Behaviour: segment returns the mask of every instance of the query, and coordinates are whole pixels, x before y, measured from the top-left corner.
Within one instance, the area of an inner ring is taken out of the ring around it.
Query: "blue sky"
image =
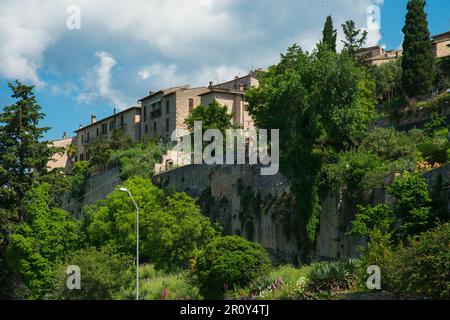
[[[58,139],[65,131],[71,134],[82,124],[87,124],[92,113],[99,118],[109,115],[114,107],[121,108],[132,105],[151,90],[190,83],[195,86],[207,85],[211,81],[225,81],[247,73],[253,68],[265,67],[278,62],[279,54],[295,42],[310,51],[320,38],[325,16],[332,14],[337,28],[347,19],[355,20],[358,26],[369,30],[368,45],[381,44],[392,50],[400,47],[407,0],[285,0],[281,1],[263,0],[93,0],[0,0],[0,107],[12,103],[7,83],[15,79],[37,85],[36,95],[47,117],[41,124],[52,127],[46,139]],[[450,0],[428,0],[427,9],[431,33],[436,34],[450,30]],[[80,10],[81,30],[71,30],[66,27],[68,17],[67,8],[75,4]]]

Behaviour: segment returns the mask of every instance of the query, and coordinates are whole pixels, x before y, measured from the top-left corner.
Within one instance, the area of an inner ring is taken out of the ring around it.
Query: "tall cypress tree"
[[[0,208],[18,213],[19,220],[23,221],[23,205],[25,196],[32,186],[33,180],[36,176],[47,171],[47,163],[59,149],[49,146],[47,141],[41,141],[43,134],[50,129],[43,127],[38,127],[38,123],[45,116],[40,111],[40,107],[36,101],[32,86],[27,86],[17,81],[13,84],[8,84],[12,92],[12,98],[17,100],[14,104],[4,107],[0,115]]]
[[[323,31],[323,36],[322,43],[327,45],[328,49],[334,52],[336,52],[336,46],[337,32],[334,28],[333,23],[332,16],[327,16]]]
[[[428,28],[427,15],[424,9],[426,4],[426,0],[410,0],[407,5],[407,11],[405,25],[402,30],[404,34],[402,66],[403,71],[402,80],[403,89],[408,96],[412,97],[429,93],[432,87],[434,64],[434,58],[432,48],[432,43],[430,39],[430,33]]]

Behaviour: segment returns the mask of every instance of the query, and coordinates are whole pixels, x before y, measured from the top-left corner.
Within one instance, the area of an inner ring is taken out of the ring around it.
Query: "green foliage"
[[[376,85],[376,93],[377,97],[381,98],[383,102],[390,101],[400,96],[401,98],[402,90],[402,78],[401,59],[396,60],[377,66],[372,69],[372,73],[375,79]]]
[[[321,293],[324,292],[330,293],[331,292],[338,292],[352,289],[356,287],[358,280],[358,275],[360,268],[360,262],[357,260],[345,260],[347,261],[330,262],[316,263],[311,266],[311,269],[308,274],[308,286],[309,290]]]
[[[401,224],[400,229],[400,237],[404,239],[408,236],[415,235],[426,230],[430,225],[430,219],[431,199],[428,190],[428,186],[425,180],[420,175],[407,173],[402,176],[395,179],[392,185],[388,188],[388,192],[395,198],[394,214]]]
[[[393,217],[392,212],[387,205],[378,205],[374,207],[370,206],[365,207],[359,206],[359,213],[355,215],[355,219],[356,220],[352,221],[352,226],[349,234],[353,236],[369,238],[374,229],[377,229],[384,233],[392,232],[394,228],[395,221]]]
[[[27,200],[25,204],[26,219],[25,222],[19,225],[11,236],[10,244],[7,251],[7,262],[10,267],[19,277],[30,291],[26,295],[27,298],[38,298],[50,290],[53,284],[54,274],[54,266],[63,260],[64,256],[76,249],[78,242],[78,226],[76,222],[68,217],[67,212],[59,209],[49,207],[48,204],[50,199],[49,192],[50,186],[46,184],[42,184],[31,189],[27,196]]]
[[[342,40],[344,47],[344,51],[348,53],[349,55],[354,56],[358,49],[361,49],[364,45],[366,41],[368,34],[366,30],[362,31],[362,30],[356,28],[355,22],[351,20],[345,22],[342,26],[344,34],[345,40]]]
[[[190,281],[187,273],[166,274],[160,271],[155,270],[153,265],[145,265],[140,267],[140,299],[145,300],[197,300],[201,299],[198,289]],[[132,287],[124,290],[115,298],[122,299],[135,299],[135,287]]]
[[[441,91],[447,90],[450,86],[450,56],[446,56],[448,57],[443,57],[439,59],[437,59],[437,63],[436,70],[437,68],[436,77],[434,83],[435,86]]]
[[[249,110],[258,128],[280,129],[280,167],[282,172],[290,181],[293,192],[298,202],[299,211],[294,215],[293,224],[299,246],[305,259],[310,244],[307,238],[309,233],[314,235],[314,226],[307,232],[307,227],[317,214],[318,206],[318,177],[325,151],[345,150],[350,147],[366,127],[373,114],[374,104],[374,82],[367,79],[365,70],[357,66],[354,60],[346,54],[336,54],[329,50],[320,50],[311,54],[305,54],[298,46],[294,45],[288,49],[286,54],[282,54],[280,63],[270,68],[268,73],[261,76],[259,88],[253,88],[248,92]]]
[[[182,193],[173,193],[168,195],[153,185],[150,180],[139,177],[135,177],[125,182],[124,186],[130,190],[140,209],[140,251],[143,259],[148,259],[155,264],[158,269],[175,270],[188,267],[190,259],[194,258],[199,249],[209,242],[217,235],[217,231],[211,224],[208,218],[201,215],[200,210],[193,199]],[[82,229],[86,235],[86,239],[89,244],[99,247],[106,243],[112,243],[122,252],[133,255],[136,244],[135,228],[136,210],[127,194],[116,190],[104,200],[100,201],[94,206],[84,210],[83,215]]]
[[[428,297],[436,299],[450,299],[450,224],[444,224],[433,230],[428,231],[422,234],[411,242],[409,246],[401,247],[397,252],[393,272],[393,282],[392,289],[399,295],[413,298]]]
[[[133,141],[130,135],[129,135],[122,129],[114,129],[112,135],[112,136],[109,142],[111,149],[116,151],[119,150],[124,150],[128,149],[132,147]]]
[[[381,289],[391,291],[393,288],[392,282],[393,280],[394,260],[396,256],[394,249],[394,242],[392,238],[392,234],[383,232],[375,227],[370,233],[368,237],[368,243],[366,248],[361,248],[361,262],[364,272],[368,266],[375,265],[380,267],[381,275]],[[366,277],[365,271],[364,276]]]
[[[69,178],[69,194],[72,199],[78,199],[83,196],[86,190],[87,179],[90,177],[91,171],[90,163],[86,161],[80,161],[75,163],[73,167],[71,176]]]
[[[185,119],[185,123],[191,132],[194,130],[194,121],[201,121],[202,125],[203,133],[209,129],[217,129],[224,133],[226,129],[228,129],[232,127],[233,114],[229,113],[227,106],[222,106],[215,100],[207,106],[201,105],[195,108],[190,116]]]
[[[100,249],[89,247],[75,252],[66,258],[64,262],[59,265],[57,269],[55,290],[46,298],[52,299],[69,300],[101,300],[112,299],[122,290],[132,284],[134,279],[135,271],[134,265],[132,257],[116,252],[112,246],[105,246]],[[68,265],[75,265],[80,267],[81,275],[81,290],[69,290],[66,285],[67,277],[66,273]]]
[[[205,298],[212,299],[221,299],[228,288],[233,289],[246,286],[259,277],[266,275],[269,271],[271,264],[267,252],[259,245],[248,241],[238,236],[218,237],[207,246],[197,257],[193,273],[199,286],[200,292]]]
[[[146,178],[150,178],[153,176],[155,163],[160,162],[164,153],[167,151],[168,146],[164,144],[154,142],[149,140],[135,145],[131,148],[123,150],[114,151],[111,155],[110,159],[110,163],[118,163],[120,170],[120,175],[122,180],[126,180],[137,176]]]
[[[38,127],[39,122],[45,115],[39,111],[41,108],[37,102],[33,92],[34,87],[24,85],[16,80],[15,84],[9,83],[9,87],[13,93],[11,97],[17,101],[14,104],[4,107],[0,115],[0,186],[0,206],[5,209],[10,210],[18,210],[20,222],[24,219],[23,209],[23,205],[26,194],[31,189],[33,182],[33,178],[38,176],[47,172],[47,164],[54,154],[60,151],[58,148],[50,147],[47,141],[41,141],[45,132],[50,128],[42,127]]]
[[[336,52],[336,47],[337,31],[334,29],[332,16],[328,16],[324,25],[322,43],[326,45],[328,49],[334,52]]]
[[[103,167],[107,164],[109,159],[112,152],[110,142],[105,136],[99,136],[94,141],[89,144],[87,148],[91,155],[90,161],[91,165]]]
[[[382,289],[391,291],[404,298],[419,298],[450,299],[449,273],[450,267],[450,224],[445,224],[437,227],[435,230],[430,230],[415,238],[405,246],[395,248],[390,234],[385,234],[376,229],[372,232],[368,246],[364,251],[362,258],[363,266],[377,265],[381,268],[382,282]]]
[[[361,143],[360,150],[364,150],[372,153],[384,159],[393,161],[405,157],[410,158],[414,158],[414,154],[416,153],[416,143],[409,134],[397,131],[394,129],[376,128],[366,134]]]
[[[433,72],[434,68],[434,58],[432,48],[432,43],[430,39],[430,33],[428,28],[427,15],[425,11],[426,0],[409,0],[407,6],[407,11],[405,25],[402,30],[404,34],[402,64],[403,71],[402,80],[403,89],[409,97],[414,97],[430,93],[434,76]]]

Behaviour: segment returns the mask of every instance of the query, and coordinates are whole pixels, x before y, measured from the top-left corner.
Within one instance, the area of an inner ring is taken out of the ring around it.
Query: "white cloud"
[[[111,81],[112,76],[111,74],[113,68],[117,63],[112,54],[103,51],[101,52],[96,52],[95,55],[98,60],[98,62],[96,66],[87,72],[87,74],[84,80],[86,88],[86,90],[78,95],[77,102],[89,104],[101,99],[105,100],[112,105],[121,109],[126,108],[126,103],[123,102],[120,97],[120,93],[112,88]]]
[[[141,61],[146,67],[139,70],[138,79],[151,81],[156,85],[158,81],[165,84],[190,81],[202,82],[216,79],[218,70],[220,80],[240,72],[247,72],[252,67],[265,67],[278,61],[279,53],[295,42],[301,44],[304,49],[311,50],[320,39],[325,17],[332,13],[337,30],[345,20],[352,19],[362,28],[369,28],[368,45],[377,44],[381,38],[379,25],[368,26],[367,21],[367,8],[371,5],[381,5],[383,0],[346,0],[308,1],[286,0],[281,3],[270,0],[247,1],[243,0],[128,0],[60,0],[1,0],[0,7],[0,76],[9,79],[19,78],[43,85],[38,73],[44,69],[45,55],[50,47],[55,48],[66,39],[78,34],[84,39],[89,38],[87,51],[111,51],[115,48],[95,47],[96,40],[107,37],[124,47],[130,45],[129,51],[148,52],[151,62]],[[119,98],[109,94],[114,91],[107,84],[111,82],[110,73],[116,61],[112,56],[104,55],[100,58],[100,66],[91,77],[101,96],[110,96],[111,103],[121,102]],[[66,28],[67,5],[78,5],[81,10],[81,30],[71,31]],[[92,100],[91,95],[86,93],[80,96],[86,101]],[[74,49],[73,58],[77,58],[78,50]],[[212,66],[212,70],[205,69]]]

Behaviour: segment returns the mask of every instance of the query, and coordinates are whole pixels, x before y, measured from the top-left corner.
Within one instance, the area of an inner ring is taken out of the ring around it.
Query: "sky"
[[[338,44],[342,38],[341,24],[352,18],[359,28],[368,29],[367,46],[380,44],[389,49],[400,49],[407,0],[164,0],[0,0],[0,106],[10,105],[13,101],[7,84],[16,79],[36,87],[36,96],[46,116],[41,125],[52,127],[44,139],[60,139],[64,131],[71,135],[82,124],[87,125],[91,115],[95,114],[100,119],[111,114],[114,108],[121,109],[134,105],[151,91],[178,85],[207,86],[209,81],[222,82],[244,75],[255,68],[265,68],[278,62],[281,53],[294,43],[310,51],[320,39],[326,16],[331,15],[338,30]],[[431,34],[438,34],[450,30],[450,0],[428,0],[426,8]]]

